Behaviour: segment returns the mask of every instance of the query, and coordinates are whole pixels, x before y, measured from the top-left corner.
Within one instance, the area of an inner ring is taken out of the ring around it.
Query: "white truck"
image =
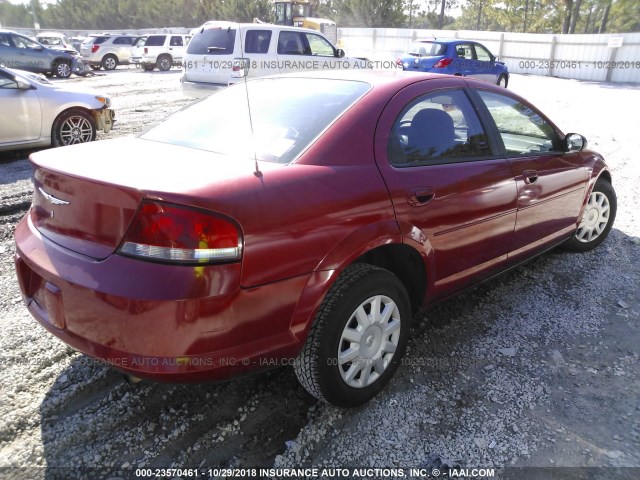
[[[162,71],[166,71],[175,65],[180,66],[184,57],[190,39],[190,35],[180,34],[151,34],[144,39],[142,38],[135,42],[131,49],[131,63],[139,65],[146,71],[152,71],[156,68]]]

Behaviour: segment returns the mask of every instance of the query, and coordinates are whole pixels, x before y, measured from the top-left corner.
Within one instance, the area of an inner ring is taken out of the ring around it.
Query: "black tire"
[[[156,65],[150,64],[143,64],[142,67],[144,71],[149,72],[154,70],[155,66]]]
[[[163,71],[167,71],[171,69],[172,65],[172,60],[171,56],[167,55],[162,55],[158,57],[156,64],[158,70]]]
[[[97,130],[95,122],[91,114],[81,109],[73,108],[65,111],[60,114],[53,123],[52,132],[52,144],[56,147],[89,142],[95,139]]]
[[[614,190],[610,182],[601,177],[596,183],[590,195],[579,226],[572,239],[568,241],[565,245],[568,249],[577,252],[585,252],[593,249],[600,245],[607,237],[615,220],[617,209],[617,198]]]
[[[497,80],[497,85],[503,87],[503,88],[507,88],[508,84],[508,77],[505,75],[503,74],[499,76]]]
[[[53,73],[59,78],[69,78],[72,73],[71,62],[63,60],[59,60],[54,63],[53,68]]]
[[[388,271],[368,264],[355,264],[346,268],[326,295],[311,328],[306,341],[294,365],[296,376],[304,388],[315,397],[338,407],[353,407],[363,404],[380,392],[393,376],[406,350],[411,318],[410,301],[405,287],[395,275]],[[363,306],[367,319],[373,311],[369,302],[378,297],[391,312],[389,320],[371,324],[365,328],[356,317],[356,312]],[[339,354],[357,350],[356,362],[350,361],[340,364]],[[343,338],[347,328],[365,341],[353,343]],[[350,382],[371,382],[358,386],[349,385],[347,377],[352,368],[355,373]],[[395,344],[395,351],[391,352],[382,346]],[[371,375],[363,373],[368,367]],[[385,330],[378,326],[385,325]]]
[[[102,68],[106,70],[114,70],[118,65],[118,60],[116,56],[111,54],[108,54],[103,57],[101,64]]]

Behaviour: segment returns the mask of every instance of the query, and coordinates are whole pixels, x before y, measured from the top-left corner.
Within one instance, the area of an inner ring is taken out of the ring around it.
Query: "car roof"
[[[194,29],[193,29],[196,33],[203,29],[205,30],[218,27],[222,28],[245,29],[251,28],[251,29],[280,31],[281,30],[290,30],[301,31],[318,34],[319,33],[323,33],[316,30],[299,27],[283,25],[279,25],[268,23],[243,23],[224,21],[209,21],[202,25]]]
[[[394,84],[401,88],[421,80],[431,80],[447,78],[457,81],[462,78],[458,76],[431,73],[415,72],[407,72],[399,69],[395,70],[366,70],[329,70],[307,71],[279,74],[261,78],[299,78],[320,79],[343,80],[360,81],[368,83],[374,86],[380,86]]]
[[[424,38],[420,39],[416,39],[415,42],[426,43],[435,43],[446,44],[469,43],[480,43],[474,40],[458,39],[460,38],[452,39],[448,38],[444,39],[436,38]]]

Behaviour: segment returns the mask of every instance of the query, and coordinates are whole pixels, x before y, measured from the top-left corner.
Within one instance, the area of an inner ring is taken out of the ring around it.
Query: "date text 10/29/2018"
[[[519,68],[524,69],[582,69],[592,69],[599,70],[603,69],[607,70],[612,69],[640,69],[640,61],[571,61],[549,60],[521,60],[518,64]]]

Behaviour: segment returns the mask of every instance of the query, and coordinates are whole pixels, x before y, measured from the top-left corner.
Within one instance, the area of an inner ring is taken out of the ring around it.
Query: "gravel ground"
[[[502,477],[534,478],[640,478],[640,368],[638,362],[640,307],[640,216],[638,209],[640,166],[633,156],[638,147],[640,88],[514,75],[510,87],[547,112],[565,131],[578,131],[609,161],[618,197],[618,217],[609,238],[600,248],[585,254],[571,254],[558,250],[421,314],[403,366],[389,387],[368,405],[354,410],[342,410],[317,403],[298,386],[289,368],[215,385],[183,386],[125,383],[119,374],[71,350],[37,325],[22,305],[13,269],[13,229],[30,204],[30,171],[25,152],[1,155],[0,160],[0,331],[2,386],[0,392],[0,478],[130,478],[135,468],[198,467],[496,467]],[[118,121],[112,132],[99,138],[114,138],[141,130],[189,102],[178,90],[178,71],[146,73],[125,67],[101,76],[68,80],[104,90],[113,97]]]

